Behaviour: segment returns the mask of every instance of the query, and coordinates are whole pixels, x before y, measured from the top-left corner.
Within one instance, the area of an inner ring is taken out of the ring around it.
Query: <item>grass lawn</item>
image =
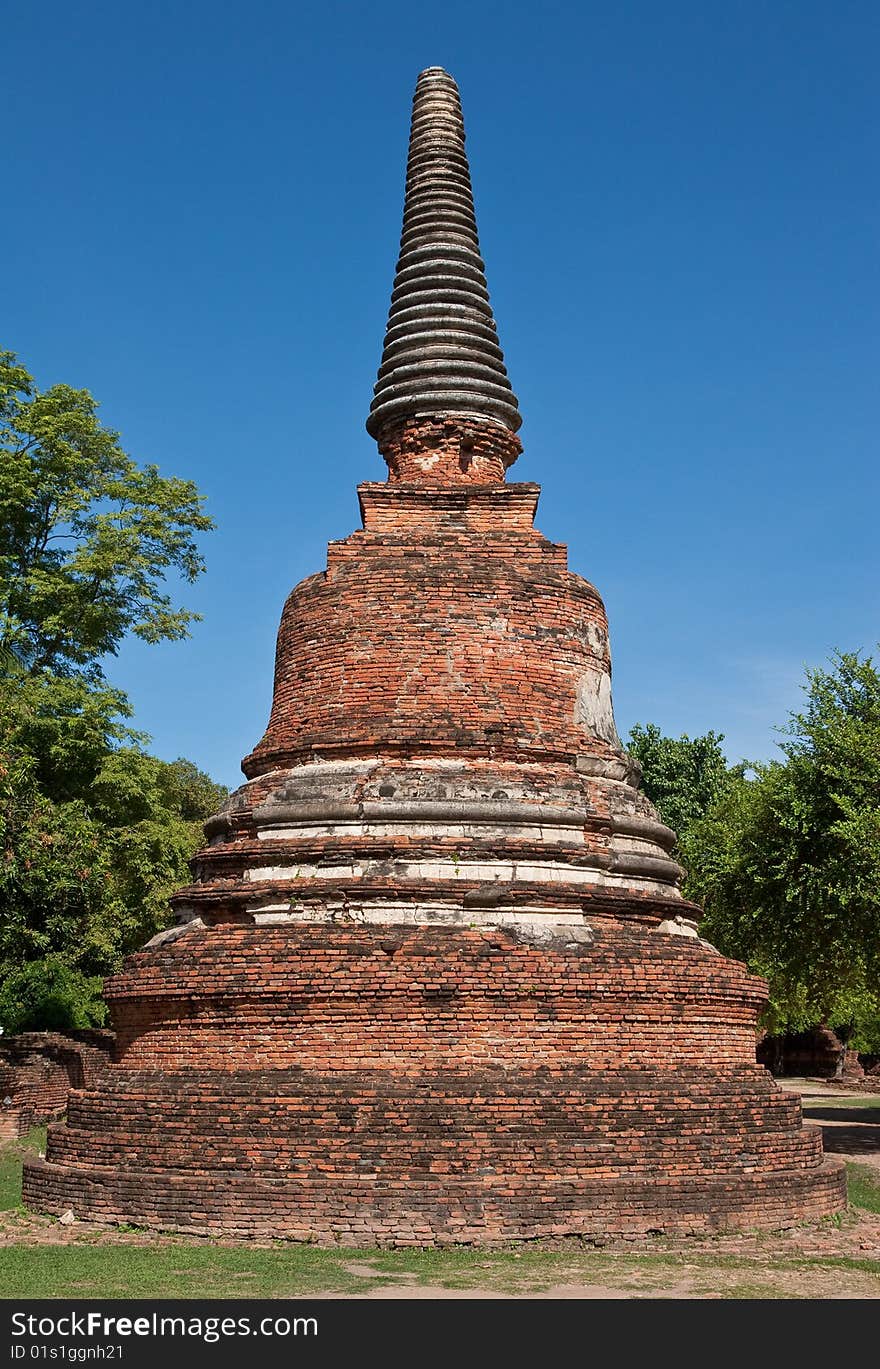
[[[269,1246],[225,1245],[179,1237],[156,1237],[132,1229],[127,1233],[71,1228],[61,1244],[45,1243],[46,1225],[35,1234],[20,1204],[20,1173],[23,1154],[45,1148],[45,1130],[36,1128],[29,1136],[0,1149],[0,1205],[6,1209],[5,1243],[0,1245],[0,1287],[4,1298],[154,1298],[255,1297],[270,1298],[365,1295],[383,1288],[405,1292],[422,1287],[428,1296],[448,1296],[469,1288],[493,1295],[656,1296],[745,1298],[816,1297],[880,1297],[880,1258],[782,1252],[777,1247],[742,1255],[713,1252],[711,1239],[683,1250],[571,1248],[559,1251],[525,1245],[503,1250],[377,1250],[325,1249],[279,1242]],[[871,1213],[880,1211],[880,1173],[866,1165],[848,1164],[851,1203]]]
[[[33,1155],[45,1151],[46,1141],[46,1126],[33,1129],[17,1141],[8,1141],[0,1144],[0,1212],[13,1210],[21,1207],[21,1189],[22,1161],[26,1155]]]
[[[880,1095],[851,1095],[811,1094],[805,1093],[802,1098],[805,1113],[812,1109],[845,1109],[851,1111],[865,1111],[880,1110]]]
[[[848,1201],[855,1207],[874,1213],[880,1213],[880,1171],[870,1166],[853,1162],[847,1162]]]
[[[774,1260],[771,1270],[766,1261],[739,1257],[674,1253],[647,1255],[583,1252],[574,1255],[534,1249],[521,1252],[460,1250],[434,1251],[325,1250],[314,1247],[281,1245],[271,1248],[176,1245],[159,1246],[75,1245],[0,1248],[0,1283],[5,1297],[52,1298],[155,1298],[250,1297],[275,1298],[362,1294],[383,1286],[404,1289],[420,1286],[436,1292],[476,1289],[489,1293],[528,1296],[574,1285],[644,1296],[677,1290],[681,1296],[768,1297],[813,1297],[839,1290],[842,1280],[858,1277],[857,1288],[864,1294],[872,1284],[875,1296],[880,1295],[880,1261],[839,1258]]]

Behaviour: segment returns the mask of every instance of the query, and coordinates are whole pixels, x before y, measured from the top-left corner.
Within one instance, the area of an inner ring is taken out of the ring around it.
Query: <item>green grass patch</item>
[[[41,1151],[45,1151],[46,1141],[46,1126],[32,1128],[24,1137],[14,1141],[7,1141],[0,1146],[0,1211],[8,1211],[21,1208],[21,1185],[23,1160],[29,1156],[35,1156]]]
[[[137,1243],[138,1227],[126,1227],[131,1243],[72,1229],[71,1244],[17,1244],[0,1247],[0,1287],[4,1298],[90,1298],[307,1297],[314,1294],[361,1295],[379,1287],[421,1286],[457,1290],[476,1289],[528,1298],[562,1283],[617,1289],[634,1296],[651,1296],[669,1288],[688,1287],[685,1296],[746,1297],[816,1296],[813,1280],[837,1273],[880,1280],[880,1260],[834,1257],[796,1257],[768,1262],[752,1256],[654,1250],[627,1252],[585,1248],[558,1251],[527,1244],[499,1250],[457,1249],[356,1250],[278,1243],[269,1247],[229,1246],[181,1237],[160,1243]],[[23,1158],[45,1149],[46,1128],[34,1128],[27,1136],[0,1147],[0,1210],[21,1211],[21,1169]],[[847,1163],[849,1199],[853,1207],[880,1213],[880,1174],[865,1164]],[[805,1292],[798,1291],[799,1275],[805,1276]]]
[[[847,1161],[847,1181],[849,1202],[854,1206],[875,1213],[880,1213],[880,1173],[870,1166]]]
[[[182,1246],[87,1245],[76,1243],[56,1246],[12,1246],[0,1249],[0,1285],[6,1298],[92,1298],[172,1298],[251,1297],[282,1298],[322,1292],[350,1293],[360,1287],[362,1281],[344,1272],[338,1252],[292,1246],[283,1250],[240,1247]]]
[[[802,1105],[805,1111],[811,1109],[843,1109],[855,1111],[867,1111],[880,1110],[880,1095],[828,1095],[806,1094],[802,1096]]]
[[[523,1251],[330,1249],[280,1244],[267,1248],[186,1243],[162,1245],[92,1244],[77,1240],[72,1245],[17,1245],[0,1248],[0,1284],[5,1298],[91,1298],[307,1297],[314,1294],[361,1295],[381,1286],[475,1289],[529,1297],[560,1284],[590,1285],[642,1296],[685,1287],[692,1296],[750,1297],[809,1296],[816,1277],[823,1278],[828,1287],[840,1288],[842,1274],[870,1275],[880,1283],[880,1261],[798,1256],[788,1260],[690,1253],[558,1252],[532,1248]]]

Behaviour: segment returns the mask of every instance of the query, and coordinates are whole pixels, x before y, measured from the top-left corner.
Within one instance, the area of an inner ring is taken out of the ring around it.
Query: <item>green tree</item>
[[[704,815],[726,790],[740,770],[730,770],[721,747],[724,737],[712,731],[703,736],[690,739],[686,734],[677,739],[665,736],[655,724],[633,726],[627,741],[627,749],[641,764],[643,775],[643,787],[664,823],[674,830],[681,839],[691,824]]]
[[[133,713],[127,697],[104,680],[102,662],[129,632],[151,642],[186,636],[195,614],[173,604],[164,584],[169,575],[192,583],[204,567],[195,538],[213,525],[192,482],[161,476],[155,466],[138,467],[121,448],[118,435],[102,426],[90,394],[58,384],[42,394],[11,352],[0,352],[0,1010],[5,1030],[101,1022],[100,978],[168,921],[167,896],[188,879],[187,860],[200,842],[202,823],[227,794],[188,761],[164,762],[145,754],[146,738],[128,725]]]
[[[110,893],[115,904],[113,962],[169,923],[168,897],[189,879],[188,861],[202,841],[204,820],[216,812],[228,794],[224,786],[215,784],[189,761],[164,762],[133,748],[122,748],[107,754],[92,786],[91,814],[104,830],[111,872]]]
[[[101,658],[113,653],[129,631],[149,642],[185,637],[196,613],[174,605],[163,584],[170,573],[192,583],[205,567],[195,537],[214,525],[202,509],[203,500],[192,482],[161,475],[155,465],[138,466],[122,449],[118,434],[100,424],[95,399],[86,391],[58,384],[41,393],[11,351],[0,354],[0,663],[15,659],[28,673],[84,674],[93,679],[102,678]]]
[[[877,987],[880,982],[880,679],[871,659],[840,653],[826,669],[808,671],[805,708],[793,714],[782,733],[784,760],[757,767],[754,780],[740,779],[728,788],[706,815],[687,830],[681,846],[688,871],[687,892],[706,908],[705,935],[726,953],[741,957],[770,980],[772,997],[771,1029],[799,1030],[823,1022],[846,1035],[866,1031],[880,1009]]]
[[[83,1010],[96,1001],[88,985],[117,968],[123,956],[138,947],[169,922],[168,896],[189,879],[188,860],[201,841],[202,822],[221,805],[227,792],[187,761],[163,762],[131,746],[109,748],[97,759],[90,779],[85,758],[78,759],[81,792],[54,799],[39,785],[40,758],[17,748],[15,738],[6,736],[0,753],[0,981],[28,985],[33,1004],[57,999],[58,966],[72,972],[63,981]],[[22,981],[18,973],[33,963],[45,968]],[[5,989],[0,998],[12,1022],[11,997]],[[52,990],[41,997],[34,986],[45,982]]]
[[[109,853],[101,828],[90,819],[86,805],[80,800],[55,805],[39,788],[34,758],[4,745],[0,762],[0,943],[0,960],[5,976],[25,963],[59,954],[73,965],[89,959],[93,926],[107,909],[106,891],[110,878]]]
[[[0,681],[0,744],[32,759],[39,789],[55,801],[88,796],[89,790],[107,753],[119,744],[142,745],[148,738],[127,725],[133,711],[124,692],[77,676],[56,676],[45,670],[33,675],[18,670]]]
[[[71,1031],[102,1025],[106,1018],[106,1006],[101,997],[102,980],[98,977],[87,977],[54,955],[41,960],[27,963],[7,974],[0,985],[0,1023],[7,1034],[32,1030],[55,1031]]]

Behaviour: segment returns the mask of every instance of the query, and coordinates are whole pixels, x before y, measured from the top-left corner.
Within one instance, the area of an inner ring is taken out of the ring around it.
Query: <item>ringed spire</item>
[[[444,69],[432,66],[419,75],[414,94],[406,180],[402,235],[380,368],[366,427],[384,451],[388,435],[414,420],[464,418],[469,431],[476,425],[503,429],[508,465],[518,452],[519,442],[510,438],[522,424],[517,401],[510,383],[499,343],[479,246],[460,97],[456,83]]]

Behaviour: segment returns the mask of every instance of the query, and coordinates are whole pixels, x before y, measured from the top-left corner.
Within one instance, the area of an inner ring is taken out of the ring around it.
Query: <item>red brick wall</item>
[[[324,754],[344,754],[368,748],[392,755],[415,745],[426,751],[566,755],[607,751],[607,745],[577,718],[577,689],[585,673],[602,674],[609,670],[606,615],[600,597],[590,584],[565,570],[565,549],[542,538],[531,525],[538,494],[534,486],[501,485],[476,489],[385,484],[360,487],[366,528],[329,549],[327,570],[300,583],[286,602],[278,638],[273,709],[266,735],[244,766],[249,775],[317,748]]]
[[[93,1032],[76,1038],[60,1033],[28,1032],[6,1039],[0,1045],[0,1134],[22,1135],[31,1127],[63,1113],[70,1089],[92,1085],[99,1079],[109,1062],[113,1039],[111,1033]]]
[[[178,1069],[195,1062],[207,1069],[299,1067],[325,1071],[363,1069],[421,1073],[454,1061],[457,1068],[516,1064],[517,1068],[666,1069],[701,1065],[708,1053],[716,1064],[754,1065],[754,1018],[765,992],[765,983],[690,939],[607,927],[588,944],[535,945],[504,929],[390,928],[336,925],[250,928],[232,925],[193,935],[156,952],[130,957],[124,973],[107,982],[121,1058],[125,1068]],[[677,1045],[673,1056],[668,1049],[671,1032]]]
[[[447,1243],[562,1234],[629,1234],[658,1229],[701,1232],[811,1218],[836,1210],[844,1200],[843,1167],[822,1157],[818,1130],[801,1128],[799,1101],[778,1091],[754,1059],[753,1018],[765,984],[691,940],[638,929],[603,927],[592,942],[554,939],[537,945],[509,931],[351,926],[254,929],[228,925],[130,961],[109,986],[122,1059],[101,1087],[72,1094],[67,1127],[51,1129],[47,1161],[27,1167],[24,1194],[38,1206],[106,1220],[137,1220],[210,1235],[279,1236],[355,1244]]]

